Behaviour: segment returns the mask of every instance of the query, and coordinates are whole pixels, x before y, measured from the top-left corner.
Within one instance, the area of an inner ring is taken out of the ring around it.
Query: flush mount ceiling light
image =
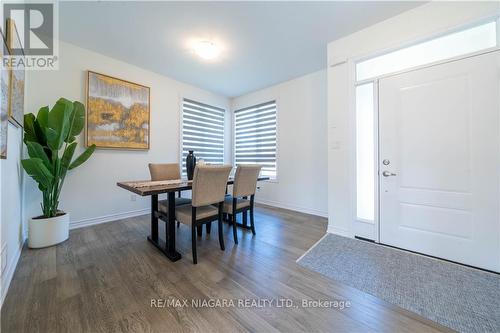
[[[219,55],[220,51],[218,47],[212,42],[208,41],[200,41],[194,46],[194,50],[197,55],[206,60],[210,60],[214,59]]]

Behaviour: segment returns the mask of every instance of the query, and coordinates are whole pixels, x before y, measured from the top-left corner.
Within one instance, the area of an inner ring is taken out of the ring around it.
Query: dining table
[[[147,239],[170,260],[174,262],[181,259],[181,254],[176,250],[175,211],[175,193],[192,189],[192,180],[181,179],[175,180],[153,181],[150,180],[138,181],[129,181],[117,182],[117,186],[144,197],[151,196],[151,231]],[[168,213],[166,214],[158,210],[158,195],[167,193],[168,203]],[[166,222],[165,235],[165,241],[159,238],[159,230],[158,225],[160,219]],[[244,219],[242,224],[237,224],[241,227],[247,229],[251,228],[246,223],[246,219]],[[234,178],[229,178],[226,185],[232,185],[234,182]],[[259,177],[258,181],[269,180],[269,177]]]

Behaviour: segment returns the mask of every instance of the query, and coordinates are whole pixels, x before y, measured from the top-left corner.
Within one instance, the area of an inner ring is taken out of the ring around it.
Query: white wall
[[[131,201],[132,193],[116,187],[117,181],[149,179],[148,162],[179,162],[180,103],[183,97],[192,99],[229,110],[229,100],[225,98],[163,76],[61,41],[59,58],[60,62],[58,71],[35,71],[28,73],[27,84],[28,92],[25,112],[36,113],[41,106],[52,105],[60,97],[85,102],[86,71],[91,70],[151,87],[151,110],[150,133],[151,142],[149,151],[97,150],[87,162],[68,174],[61,196],[60,209],[70,213],[72,227],[113,220],[123,217],[148,213],[150,206],[149,198],[136,197],[136,201]],[[40,214],[40,194],[32,179],[27,179],[25,186],[25,214],[27,218]],[[230,115],[228,111],[227,122],[227,136],[230,143]],[[226,146],[226,159],[230,162],[230,144]],[[83,134],[79,139],[81,152],[83,148]]]
[[[232,110],[236,110],[271,100],[277,100],[278,124],[278,180],[274,182],[261,182],[261,189],[256,196],[256,201],[276,206],[327,217],[327,128],[326,124],[327,116],[327,102],[326,87],[327,83],[326,70],[322,70],[271,87],[236,98],[232,100]]]
[[[355,204],[355,179],[354,74],[354,64],[357,59],[371,56],[449,31],[499,14],[500,6],[499,2],[431,2],[328,44],[328,173],[329,177],[328,185],[329,232],[351,237],[354,236]],[[372,228],[371,235],[362,235],[376,240],[376,228]]]

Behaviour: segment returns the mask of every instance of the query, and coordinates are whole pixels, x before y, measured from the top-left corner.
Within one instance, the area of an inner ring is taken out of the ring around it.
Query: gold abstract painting
[[[9,118],[14,125],[23,127],[24,113],[24,102],[25,80],[25,69],[21,62],[14,68],[10,72],[10,88]],[[7,19],[7,42],[9,50],[16,49],[22,49],[21,41],[15,23],[12,19]]]
[[[150,105],[150,88],[144,86],[98,73],[88,71],[87,90],[87,114],[86,141],[88,146],[94,144],[99,148],[134,149],[149,149]]]

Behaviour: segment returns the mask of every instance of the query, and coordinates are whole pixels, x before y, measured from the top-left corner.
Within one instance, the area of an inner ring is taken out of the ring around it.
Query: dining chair
[[[192,201],[190,205],[183,205],[176,208],[176,220],[191,227],[192,249],[193,264],[197,264],[196,235],[196,229],[204,224],[209,224],[218,219],[218,235],[220,247],[224,252],[223,226],[222,219],[223,205],[225,194],[225,190],[229,175],[232,167],[223,165],[198,165],[195,167],[192,184]]]
[[[241,212],[244,223],[246,225],[247,213],[249,210],[250,214],[250,221],[252,234],[255,235],[254,216],[254,200],[258,177],[262,166],[255,164],[240,164],[237,168],[234,179],[233,191],[232,195],[225,196],[223,207],[223,213],[228,215],[233,228],[233,236],[235,244],[238,244],[236,224],[236,215]]]
[[[179,164],[175,163],[157,164],[149,163],[149,169],[152,181],[176,180],[181,179],[180,168]],[[179,206],[189,204],[191,203],[191,199],[181,197],[181,193],[179,190],[178,197],[174,199],[176,207]],[[159,200],[158,205],[158,209],[161,213],[168,214],[168,200]],[[179,226],[179,221],[176,225]]]

